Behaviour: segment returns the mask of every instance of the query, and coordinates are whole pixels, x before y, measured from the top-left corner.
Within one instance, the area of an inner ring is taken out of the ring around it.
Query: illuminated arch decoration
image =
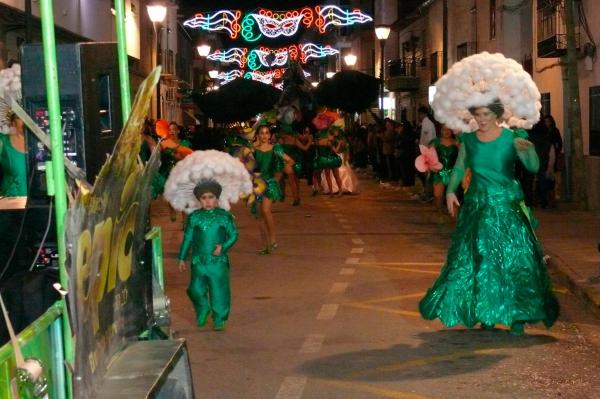
[[[263,36],[270,38],[275,38],[281,36],[294,36],[298,31],[301,23],[307,28],[313,25],[314,17],[314,13],[311,8],[306,7],[298,11],[299,10],[279,11],[273,11],[265,9],[261,9],[256,13],[249,13],[243,18],[241,26],[242,30],[241,35],[246,41],[253,42],[258,40]]]
[[[335,49],[329,45],[322,46],[311,43],[300,45],[301,55],[301,62],[306,63],[309,59],[314,58],[323,58],[328,56],[333,55],[339,54],[339,50]]]
[[[237,63],[240,68],[244,68],[246,64],[247,60],[247,55],[248,49],[235,47],[225,50],[217,50],[207,56],[207,59],[215,61],[226,63]]]
[[[237,70],[233,70],[225,72],[221,72],[217,75],[217,79],[222,80],[225,84],[230,82],[235,79],[243,77],[244,73],[242,70],[236,69]]]
[[[241,11],[237,10],[221,10],[213,13],[198,13],[191,19],[184,21],[183,25],[192,28],[210,31],[218,31],[223,30],[227,32],[232,39],[236,39],[241,29],[239,22],[241,15]]]
[[[262,67],[279,67],[287,64],[289,57],[289,52],[288,48],[270,49],[266,47],[260,47],[260,48],[251,50],[248,55],[247,59],[248,67],[253,70],[259,69]]]
[[[236,39],[239,33],[247,42],[255,42],[263,37],[270,38],[276,38],[282,36],[294,36],[303,25],[305,29],[315,28],[321,33],[325,33],[326,29],[331,26],[337,27],[370,22],[374,19],[370,16],[364,13],[360,9],[346,10],[334,5],[324,5],[312,8],[306,7],[297,10],[275,11],[261,8],[256,12],[245,14],[241,20],[242,14],[240,10],[222,10],[211,13],[198,13],[192,18],[184,22],[184,26],[211,31],[225,30],[232,39]]]
[[[359,9],[355,9],[351,11],[346,11],[335,5],[327,5],[325,6],[316,6],[315,9],[317,16],[315,23],[320,32],[324,33],[329,26],[346,26],[361,23],[371,22],[373,19],[368,15],[364,13]]]

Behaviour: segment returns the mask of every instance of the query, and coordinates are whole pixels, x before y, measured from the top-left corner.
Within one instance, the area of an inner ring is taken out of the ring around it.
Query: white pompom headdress
[[[539,120],[541,106],[539,90],[531,77],[518,62],[499,53],[491,54],[485,52],[467,57],[454,64],[448,71],[436,84],[436,91],[432,104],[436,119],[451,128],[463,131],[473,130],[474,120],[468,109],[476,107],[486,106],[496,101],[501,102],[505,110],[502,118],[509,126],[529,129]]]
[[[189,213],[201,207],[194,193],[194,188],[200,183],[208,181],[215,181],[221,186],[222,190],[219,200],[219,207],[230,210],[230,203],[236,203],[240,197],[248,195],[252,192],[253,187],[249,173],[240,161],[226,153],[213,150],[196,151],[177,163],[173,168],[165,184],[164,197],[175,209]]]
[[[21,68],[20,65],[15,63],[11,66],[13,67],[0,70],[0,87],[4,95],[0,97],[0,133],[8,134],[10,131],[12,110],[10,106],[3,97],[6,96],[10,96],[18,102],[20,103],[22,99],[21,72]]]

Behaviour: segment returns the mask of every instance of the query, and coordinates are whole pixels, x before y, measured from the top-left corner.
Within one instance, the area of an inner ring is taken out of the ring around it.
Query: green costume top
[[[178,258],[180,260],[186,260],[190,248],[192,251],[192,265],[211,263],[226,258],[227,252],[234,244],[239,236],[232,215],[227,211],[220,208],[215,208],[210,210],[200,209],[193,212],[188,216],[183,240]],[[217,256],[212,255],[216,245],[222,245],[221,255]]]
[[[268,186],[262,195],[275,201],[281,200],[282,194],[280,187],[274,175],[278,171],[278,159],[283,159],[285,152],[283,148],[280,144],[274,144],[271,150],[267,151],[263,151],[255,149],[256,168]]]
[[[0,134],[0,167],[2,170],[2,180],[0,184],[0,196],[6,196],[10,197],[19,196],[27,196],[27,189],[26,154],[14,148],[10,140],[10,136],[5,134]]]
[[[517,156],[529,171],[536,171],[540,165],[533,145],[524,150],[516,150],[514,143],[517,137],[526,138],[526,132],[503,129],[497,139],[489,142],[480,142],[475,132],[463,134],[462,143],[447,191],[452,194],[459,185],[466,169],[471,168],[472,179],[461,206],[457,225],[445,264],[438,278],[419,304],[421,313],[425,319],[439,318],[447,327],[461,324],[471,328],[479,322],[488,325],[501,324],[509,326],[526,322],[532,323],[542,321],[549,327],[554,323],[558,315],[558,303],[553,293],[543,258],[543,252],[534,232],[534,222],[529,210],[524,204],[522,190],[513,175]]]
[[[440,138],[434,138],[428,145],[435,148],[439,159],[443,166],[442,170],[439,171],[433,174],[433,184],[441,184],[448,185],[450,179],[450,175],[453,167],[458,155],[458,145],[453,145],[447,146],[442,144]]]
[[[323,145],[317,144],[315,147],[315,158],[313,161],[313,170],[335,169],[340,167],[342,164],[342,160],[335,152],[330,145]],[[317,140],[328,138],[329,134],[328,130],[320,130],[317,135]],[[332,139],[332,145],[336,146],[335,144]]]

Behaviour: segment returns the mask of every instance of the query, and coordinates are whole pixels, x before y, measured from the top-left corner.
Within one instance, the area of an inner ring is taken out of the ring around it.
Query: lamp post
[[[352,69],[356,63],[357,61],[357,56],[351,53],[348,54],[344,56],[344,63]]]
[[[155,2],[147,5],[147,10],[149,17],[152,22],[156,38],[156,58],[155,67],[159,65],[159,58],[161,54],[160,31],[157,30],[157,24],[162,24],[166,17],[167,11],[167,7],[163,3],[159,2]],[[161,116],[161,86],[160,81],[157,87],[157,105],[156,114],[158,120]]]
[[[379,111],[382,122],[384,118],[384,106],[383,102],[384,90],[385,59],[384,55],[385,43],[389,36],[391,30],[389,26],[385,25],[380,25],[375,28],[375,32],[376,36],[380,43],[380,50],[381,48],[380,57],[380,96]]]

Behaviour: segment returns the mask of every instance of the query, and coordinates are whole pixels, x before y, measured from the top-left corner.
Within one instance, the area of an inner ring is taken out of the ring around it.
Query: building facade
[[[542,113],[553,116],[564,139],[567,162],[571,151],[570,121],[566,109],[570,96],[566,79],[566,36],[564,0],[429,0],[420,2],[419,6],[409,14],[401,16],[393,25],[392,35],[398,35],[398,59],[388,58],[388,73],[385,86],[396,95],[397,115],[402,115],[414,121],[417,106],[428,104],[436,80],[444,74],[445,68],[465,57],[482,51],[499,52],[520,62],[526,71],[530,73],[542,93]],[[600,71],[596,61],[596,44],[600,39],[600,25],[586,22],[600,20],[600,9],[593,7],[595,0],[576,1],[576,28],[578,44],[579,101],[581,106],[582,126],[587,167],[589,205],[596,210],[600,207]],[[569,195],[567,184],[562,189],[564,197]],[[566,182],[569,173],[567,168]]]

